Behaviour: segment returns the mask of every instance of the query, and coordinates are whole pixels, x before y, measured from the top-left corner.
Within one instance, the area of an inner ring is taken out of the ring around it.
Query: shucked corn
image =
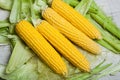
[[[89,72],[90,71],[90,67],[89,63],[83,54],[81,54],[79,50],[66,38],[56,29],[52,26],[46,21],[42,21],[41,24],[40,24],[36,27],[39,32],[54,46],[63,56],[75,66],[82,70]]]
[[[17,33],[25,42],[40,58],[44,61],[45,61],[46,64],[49,64],[47,65],[57,73],[64,75],[67,74],[67,69],[65,64],[60,56],[55,50],[43,37],[40,33],[36,30],[35,29],[30,23],[24,20],[22,21],[21,21],[16,25],[16,29],[15,29]]]
[[[52,26],[56,28],[63,34],[73,42],[81,47],[86,50],[92,53],[96,54],[100,53],[100,47],[93,41],[83,33],[76,28],[61,16],[57,13],[51,8],[47,8],[43,13],[42,15],[44,19],[48,21]]]
[[[101,35],[99,31],[84,17],[78,12],[75,10],[70,6],[61,0],[53,0],[51,6],[54,10],[67,20],[78,29],[84,33],[88,36],[93,39],[101,39]]]

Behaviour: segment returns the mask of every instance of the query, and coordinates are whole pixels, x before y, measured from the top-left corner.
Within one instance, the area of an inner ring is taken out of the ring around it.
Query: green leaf
[[[114,23],[113,20],[105,14],[103,10],[98,6],[97,5],[94,0],[89,10],[89,15],[90,13],[92,17],[95,21],[96,19],[96,22],[100,24],[103,28],[107,30],[115,36],[120,39],[120,32],[119,34],[120,30],[116,24],[115,25],[115,21]]]
[[[119,72],[120,70],[120,64],[116,64],[118,65],[115,65],[112,67],[104,71],[100,74],[93,78],[91,79],[93,80],[97,80],[104,76],[117,72]]]
[[[13,48],[12,54],[9,61],[7,66],[6,69],[6,73],[10,73],[17,69],[27,62],[32,56],[34,56],[32,51],[20,40],[15,41],[17,42],[13,42],[15,43],[14,50]],[[13,41],[17,40],[15,39],[13,39]]]
[[[10,34],[8,32],[8,28],[7,27],[4,27],[0,28],[0,44],[9,44],[10,43],[9,40],[5,35],[6,35]]]
[[[14,34],[15,32],[15,24],[11,24],[9,27],[9,32],[10,34]]]
[[[11,10],[12,6],[12,4],[13,0],[0,0],[0,8],[7,10]]]
[[[13,4],[10,15],[9,19],[10,23],[17,23],[19,21],[19,17],[20,7],[20,0],[12,0],[14,1]]]
[[[0,35],[0,44],[9,44],[10,43],[8,38],[5,37]]]
[[[11,26],[10,25],[10,23],[9,22],[5,20],[6,21],[0,21],[0,28],[7,27]]]
[[[25,64],[11,73],[10,74],[6,74],[2,75],[2,78],[8,80],[40,80],[38,79],[39,75],[37,71],[37,58],[36,57],[32,57],[29,61],[29,62]]]
[[[4,75],[5,70],[6,66],[0,64],[0,76],[1,78],[3,74]]]
[[[30,5],[31,15],[31,19],[34,26],[38,25],[41,21],[40,17],[41,19],[41,14],[43,10],[44,10],[49,6],[43,1],[45,0],[35,0],[33,3],[32,0],[30,0]]]
[[[6,27],[2,27],[4,28],[0,28],[0,35],[7,35],[8,33],[8,28]]]
[[[21,0],[20,15],[20,18],[21,20],[24,19],[29,21],[30,19],[30,0]]]
[[[111,64],[102,65],[104,66],[101,65],[105,62],[104,61],[100,63],[94,68],[92,70],[90,73],[83,73],[74,75],[70,78],[66,79],[69,80],[86,80],[96,74],[97,74],[106,69],[113,64],[109,63]]]
[[[79,4],[79,1],[77,0],[63,0],[64,2],[72,6],[73,7],[74,7]]]
[[[64,80],[65,78],[66,77],[68,76],[62,77],[64,76],[61,76],[57,74],[53,71],[51,70],[49,66],[44,63],[43,61],[38,59],[38,68],[39,76],[39,80],[50,80],[48,79],[57,80]],[[65,59],[63,58],[64,61],[68,69],[69,74],[68,75],[74,74],[75,73],[77,68],[75,67],[71,64]],[[78,70],[78,72],[79,72],[79,71]],[[45,77],[46,76],[48,77]]]
[[[96,41],[105,47],[112,51],[116,53],[120,53],[120,42],[116,37],[112,35],[107,31],[100,26],[97,22],[90,17],[90,15],[86,15],[86,17],[90,22],[94,24],[97,29],[99,30],[102,35],[103,39],[101,40],[96,40]],[[111,47],[110,48],[110,46],[111,46]],[[112,49],[112,47],[113,47],[113,48]]]
[[[116,27],[115,27],[107,22],[107,21],[104,20],[106,19],[102,19],[99,15],[92,13],[90,13],[90,14],[94,20],[100,24],[103,28],[107,30],[114,35],[119,38],[120,38],[120,30]]]
[[[86,14],[88,11],[93,1],[94,0],[81,0],[80,2],[74,9],[81,13],[82,15],[86,15]]]
[[[104,40],[102,39],[100,40],[96,40],[97,44],[98,43],[109,50],[113,52],[118,54],[119,53],[120,53],[119,51],[118,51],[114,48],[108,43]]]
[[[45,63],[38,59],[38,68],[37,69],[39,73],[39,79],[37,80],[50,80],[48,79],[57,80],[62,80],[63,78],[59,75],[53,72],[48,66],[48,65],[45,64]],[[46,76],[48,77],[45,77]]]

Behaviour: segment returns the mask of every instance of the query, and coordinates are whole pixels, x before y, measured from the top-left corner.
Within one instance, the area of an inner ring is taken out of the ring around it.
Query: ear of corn
[[[63,75],[67,74],[67,69],[65,64],[60,56],[55,50],[44,38],[41,34],[37,31],[36,30],[30,23],[24,20],[22,21],[20,21],[16,26],[16,31],[17,33],[25,42],[40,58],[44,61],[45,61],[45,63],[49,65],[49,67],[55,71],[55,72],[60,74]]]
[[[90,67],[89,63],[83,54],[81,54],[77,48],[66,38],[56,29],[49,24],[49,23],[45,21],[41,21],[43,22],[37,26],[37,30],[52,44],[63,56],[75,66],[82,70],[86,71],[90,71]]]
[[[51,7],[58,13],[67,20],[78,29],[84,33],[89,37],[93,39],[101,39],[101,34],[100,33],[88,20],[78,12],[72,8],[72,7],[65,3],[61,0],[53,0],[52,3]]]
[[[51,8],[47,8],[43,13],[43,15],[42,15],[44,19],[46,19],[52,26],[56,28],[63,34],[73,42],[84,49],[92,53],[96,54],[100,53],[100,47],[93,41],[83,33],[76,28],[66,20],[57,13],[52,9]]]

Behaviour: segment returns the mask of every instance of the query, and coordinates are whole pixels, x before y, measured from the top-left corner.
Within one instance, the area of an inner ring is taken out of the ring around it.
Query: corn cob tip
[[[67,76],[68,75],[68,71],[67,68],[63,70],[60,70],[63,72],[56,72],[55,70],[56,73],[62,76]]]
[[[102,37],[100,34],[97,39],[99,40],[103,38]]]
[[[102,36],[100,32],[98,32],[93,36],[92,34],[92,38],[89,36],[88,37],[92,39],[94,40],[98,40],[102,39]]]
[[[99,36],[98,39],[102,39],[102,36]]]
[[[81,71],[86,72],[90,72],[91,71],[90,62],[89,64],[88,60],[84,60],[84,64],[85,63],[87,64],[83,67],[85,68],[80,69]]]
[[[90,72],[91,71],[90,64],[90,63],[84,61],[87,65],[85,66],[87,67],[85,67],[83,72]],[[87,61],[88,61],[88,60],[87,59]]]
[[[87,69],[82,70],[84,69],[79,69],[83,72],[90,72],[92,70],[89,68],[85,68]]]
[[[85,72],[90,72],[92,70],[89,68],[85,70],[87,71]]]
[[[63,76],[67,76],[68,74],[67,70],[66,72],[63,72],[62,74]]]
[[[100,45],[99,46],[98,44],[99,48],[96,54],[94,55],[97,55],[101,53],[102,51]]]
[[[23,22],[25,21],[26,23],[26,20],[20,20],[19,23],[18,21],[16,25],[18,25]]]

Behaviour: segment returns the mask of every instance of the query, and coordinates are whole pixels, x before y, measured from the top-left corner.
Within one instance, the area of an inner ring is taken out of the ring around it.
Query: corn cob
[[[90,71],[90,67],[89,63],[83,54],[81,54],[77,48],[66,38],[56,29],[46,21],[42,21],[41,24],[39,24],[36,28],[52,45],[63,55],[63,56],[75,66],[84,71]]]
[[[78,12],[72,8],[72,7],[65,3],[61,0],[53,0],[52,3],[51,7],[58,13],[67,20],[78,29],[84,33],[89,37],[93,39],[101,39],[101,35],[99,31],[84,17]]]
[[[56,28],[64,35],[73,42],[84,49],[92,53],[96,54],[100,53],[100,47],[93,41],[83,33],[76,28],[66,20],[57,13],[52,9],[51,8],[47,8],[43,13],[42,15],[44,19],[46,19],[52,26]]]
[[[66,75],[67,73],[67,69],[65,64],[60,56],[55,50],[44,38],[30,23],[24,20],[22,21],[20,21],[16,26],[16,31],[17,33],[25,42],[40,58],[44,61],[45,61],[46,64],[49,64],[47,65],[57,73],[62,75]]]

